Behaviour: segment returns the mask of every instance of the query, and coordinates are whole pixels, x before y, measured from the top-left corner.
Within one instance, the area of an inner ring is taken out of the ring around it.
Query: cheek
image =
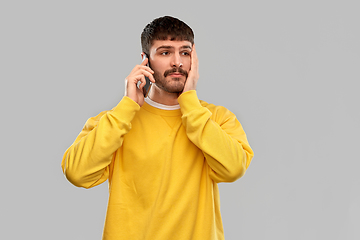
[[[162,64],[158,63],[154,64],[154,62],[151,66],[152,70],[159,73],[160,72],[165,72],[163,71],[167,70]]]

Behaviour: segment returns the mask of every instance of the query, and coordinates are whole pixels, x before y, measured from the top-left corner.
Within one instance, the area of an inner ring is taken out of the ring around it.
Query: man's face
[[[154,75],[155,81],[156,86],[165,91],[171,93],[180,93],[183,91],[191,65],[191,56],[192,44],[188,41],[155,40],[154,40],[151,48],[150,49],[150,57],[149,55],[150,65],[151,69],[155,72]]]

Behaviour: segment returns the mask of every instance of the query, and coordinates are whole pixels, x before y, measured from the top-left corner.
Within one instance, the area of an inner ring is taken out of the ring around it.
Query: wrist
[[[196,92],[196,90],[190,90],[186,92],[184,92],[179,96],[178,101],[179,104],[182,112],[184,114],[198,108],[201,108],[202,106]]]
[[[184,87],[183,92],[187,92],[192,90],[196,90],[196,84],[195,83],[191,84],[186,83]]]

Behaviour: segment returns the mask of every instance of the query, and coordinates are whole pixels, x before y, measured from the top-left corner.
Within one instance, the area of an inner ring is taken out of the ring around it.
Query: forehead
[[[171,47],[175,49],[188,48],[190,47],[191,49],[192,45],[191,42],[187,41],[168,40],[167,40],[153,40],[152,47],[151,45],[150,52],[155,51],[160,47],[164,46],[169,47]]]

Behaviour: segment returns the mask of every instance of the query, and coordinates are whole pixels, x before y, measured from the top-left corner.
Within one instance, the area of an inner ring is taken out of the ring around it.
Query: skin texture
[[[150,99],[156,102],[166,105],[174,105],[178,104],[177,99],[181,93],[192,90],[196,90],[196,87],[199,76],[198,71],[198,60],[195,48],[190,42],[186,41],[154,40],[149,52],[150,52],[149,60],[147,57],[140,65],[135,66],[134,68],[125,80],[125,96],[127,96],[142,106],[144,102],[144,98],[142,89],[146,84],[145,76],[149,78],[151,82],[153,82],[149,95]],[[151,68],[146,66],[150,60]],[[143,58],[144,53],[140,54]],[[138,82],[140,83],[138,87]]]

